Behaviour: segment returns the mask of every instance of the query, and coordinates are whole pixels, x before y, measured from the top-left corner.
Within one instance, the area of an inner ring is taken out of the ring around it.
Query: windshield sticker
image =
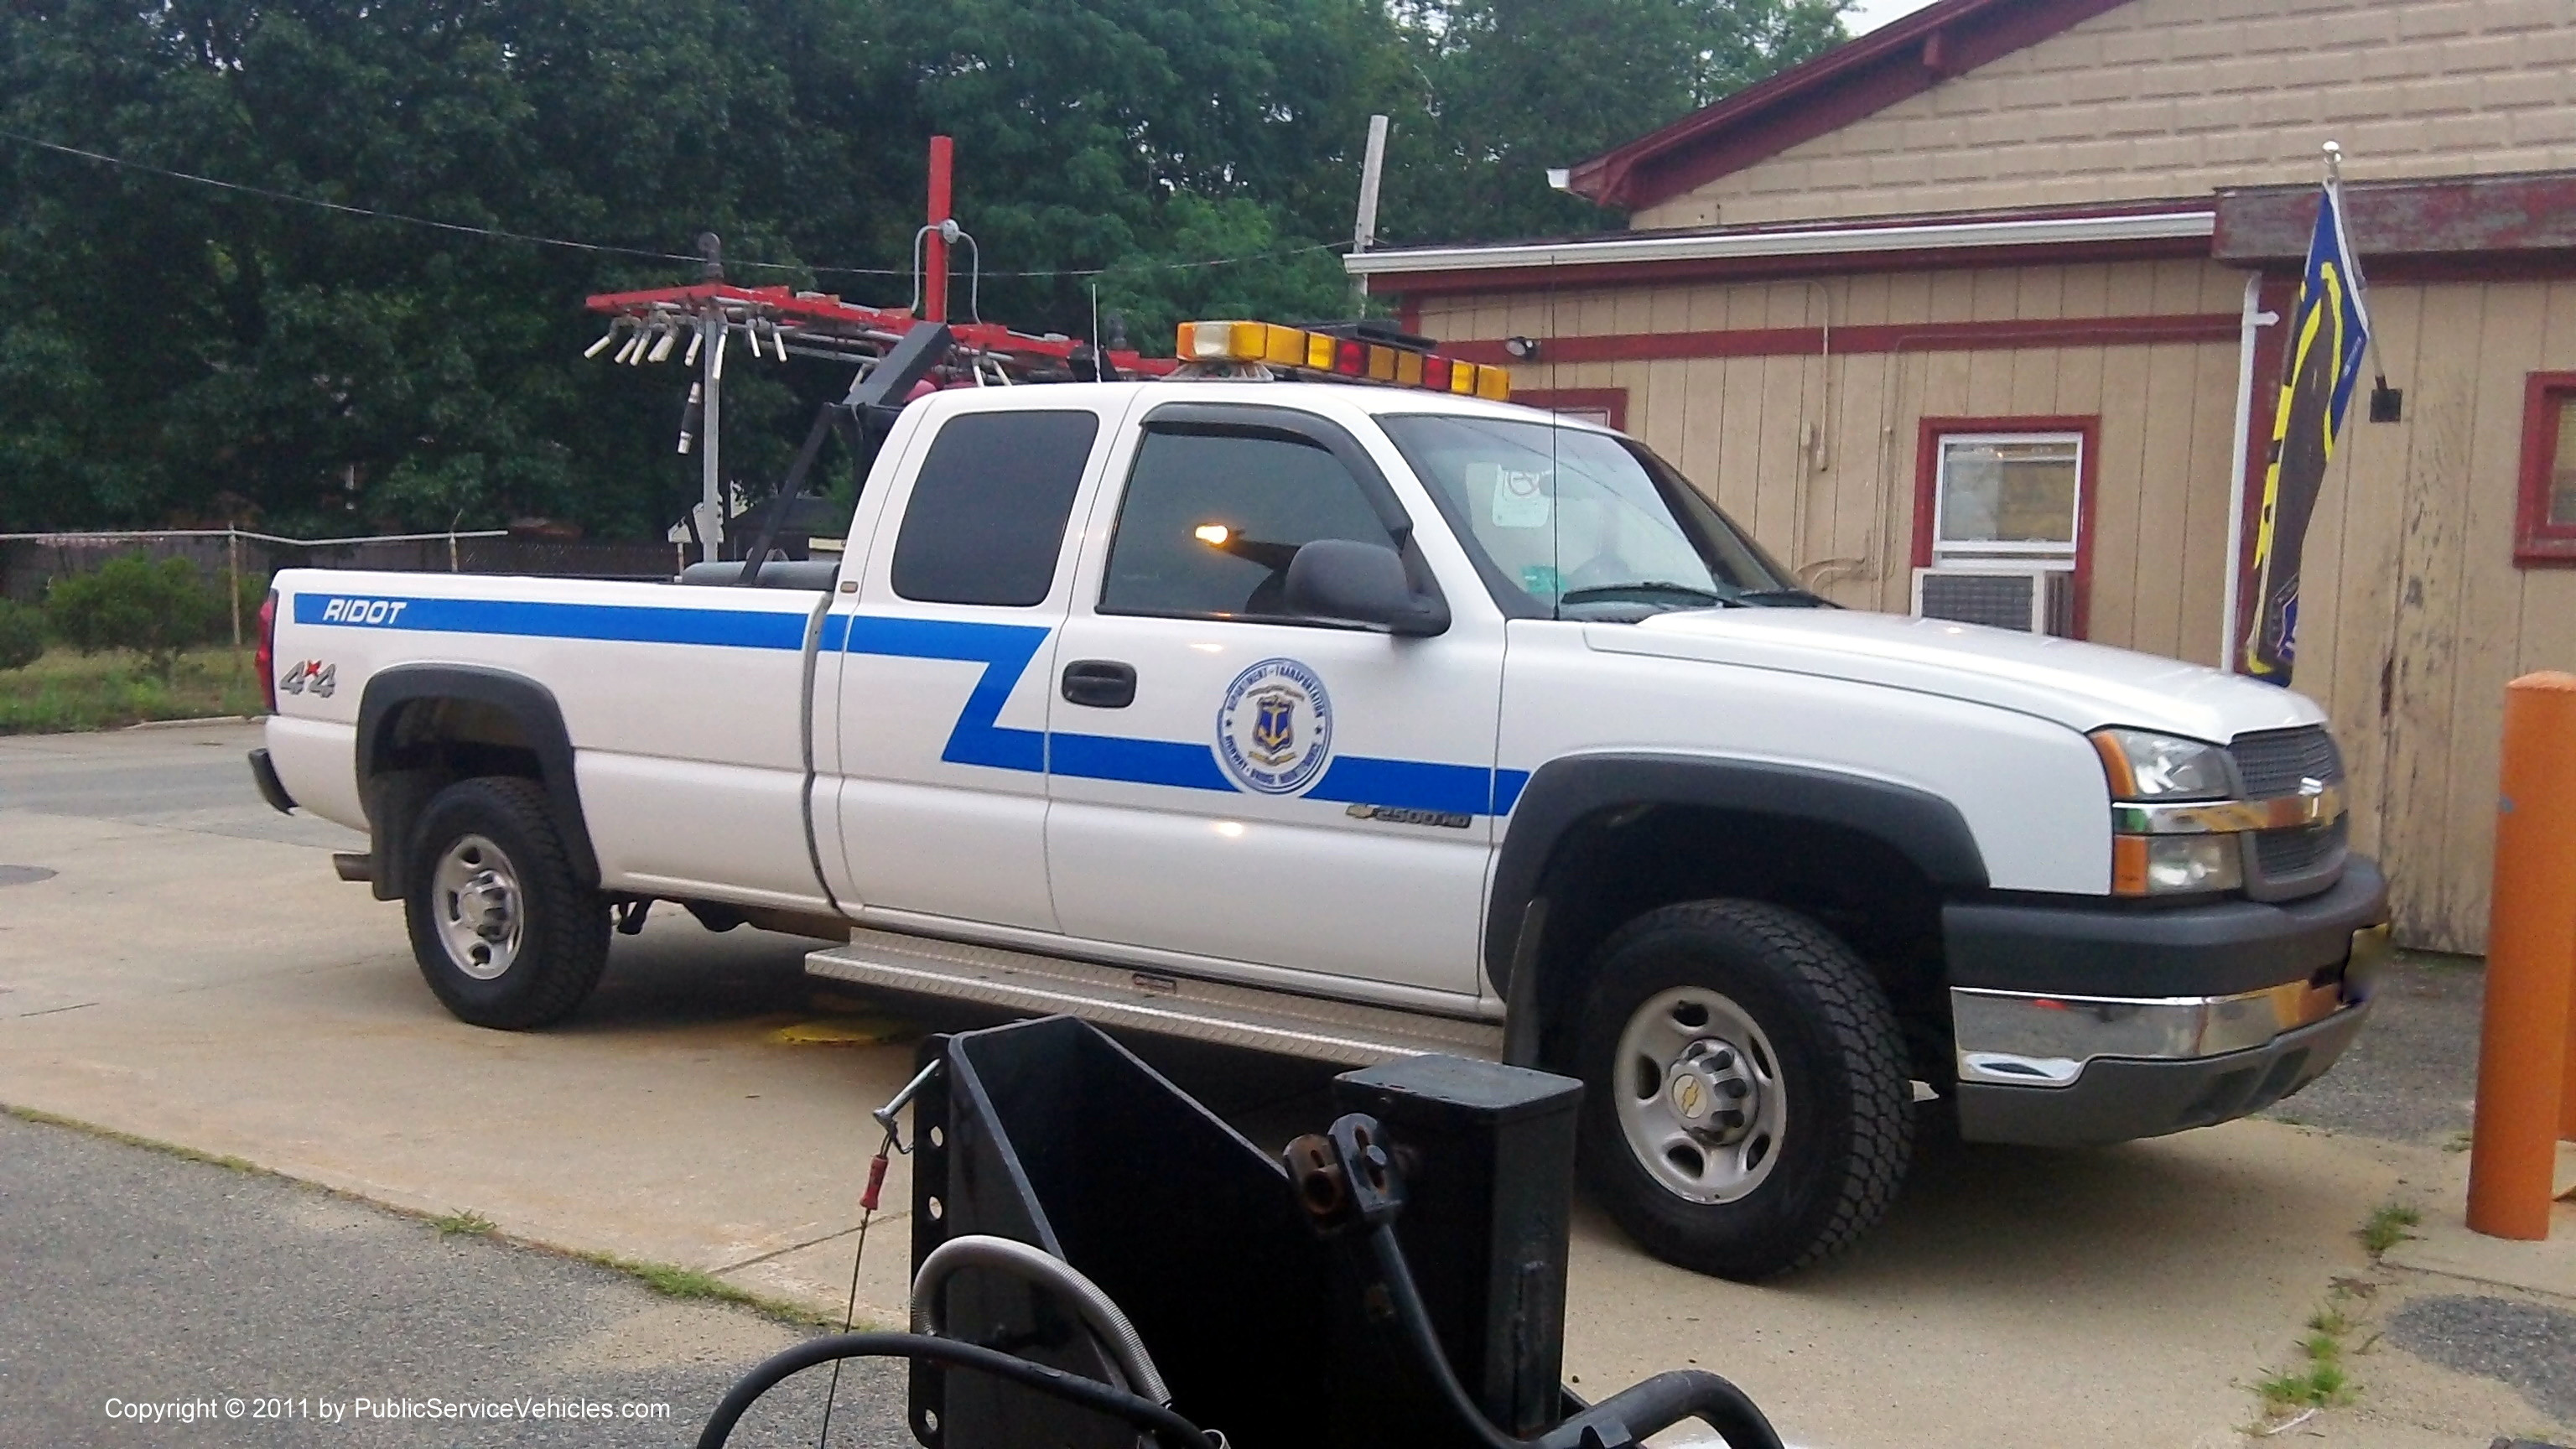
[[[1246,790],[1269,795],[1293,795],[1315,782],[1329,755],[1332,721],[1330,700],[1320,679],[1308,666],[1292,659],[1272,658],[1253,664],[1236,677],[1226,692],[1217,720],[1217,753],[1229,773]]]
[[[1522,568],[1520,581],[1523,589],[1534,596],[1554,596],[1562,593],[1562,576],[1555,567],[1547,565],[1530,565]]]
[[[1547,488],[1548,474],[1541,470],[1516,470],[1493,463],[1471,463],[1468,473],[1471,483],[1490,488],[1490,518],[1494,527],[1510,529],[1544,528],[1549,524],[1552,510]]]

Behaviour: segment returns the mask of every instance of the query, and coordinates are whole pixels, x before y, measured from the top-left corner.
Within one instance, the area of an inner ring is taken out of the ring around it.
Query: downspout
[[[2278,315],[2258,309],[2263,275],[2259,270],[2247,275],[2240,317],[2240,349],[2234,419],[2224,594],[2218,667],[2236,673],[2242,584],[2242,555],[2251,448],[2250,438],[2255,377],[2255,358],[2259,329],[2278,322]]]

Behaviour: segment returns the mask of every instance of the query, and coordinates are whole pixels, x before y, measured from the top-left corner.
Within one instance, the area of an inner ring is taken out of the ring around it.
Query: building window
[[[1945,434],[1939,435],[1936,465],[1934,563],[1999,558],[2073,566],[2081,511],[2083,438],[2078,432]]]
[[[2516,561],[2518,565],[2576,564],[2576,373],[2540,373],[2528,379],[2516,541]]]
[[[2087,626],[2091,515],[2098,419],[2091,417],[1934,418],[1921,420],[1917,471],[1913,565],[1936,573],[1942,597],[1964,597],[1978,588],[1970,576],[1992,574],[1995,589],[2037,573],[2047,585],[2040,592],[2046,632],[2082,638]],[[2025,596],[2033,586],[2026,581],[2017,586]]]

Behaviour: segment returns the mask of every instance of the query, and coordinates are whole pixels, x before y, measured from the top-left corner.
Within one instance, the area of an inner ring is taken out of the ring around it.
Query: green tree
[[[1432,242],[1578,233],[1617,224],[1617,216],[1549,188],[1545,174],[1634,139],[1841,41],[1847,0],[1397,0],[1417,85],[1410,114],[1399,113],[1382,234],[1392,241]]]
[[[40,404],[0,425],[10,523],[163,521],[229,494],[282,526],[340,531],[382,522],[490,524],[524,512],[569,516],[606,531],[640,531],[673,511],[686,478],[669,460],[671,387],[580,360],[585,292],[674,280],[669,264],[508,242],[326,212],[17,146],[0,185],[0,294],[12,323],[0,340],[0,374]],[[5,127],[168,168],[280,191],[474,225],[665,252],[712,226],[749,255],[794,259],[780,226],[739,212],[780,132],[796,133],[791,83],[750,7],[716,1],[558,0],[548,3],[401,0],[385,5],[198,3],[141,6],[66,0],[11,8],[0,24]],[[787,395],[753,385],[732,393],[746,467],[775,464],[759,427]]]
[[[586,360],[585,294],[693,281],[692,238],[719,232],[734,280],[819,287],[883,306],[907,303],[928,134],[958,137],[957,214],[980,245],[980,287],[959,276],[956,304],[1025,329],[1089,333],[1094,306],[1125,315],[1131,342],[1158,351],[1186,315],[1330,316],[1348,305],[1334,246],[1346,239],[1367,115],[1396,120],[1382,235],[1418,242],[1589,229],[1617,219],[1545,188],[1544,172],[1661,124],[1840,35],[1837,0],[589,0],[19,0],[0,9],[0,130],[260,190],[594,247],[545,246],[300,205],[0,140],[0,529],[257,520],[291,533],[491,525],[538,513],[620,537],[658,534],[696,492],[694,461],[671,451],[683,383],[673,371]],[[847,387],[839,369],[802,361],[728,372],[724,457],[754,492],[779,475],[815,403]]]

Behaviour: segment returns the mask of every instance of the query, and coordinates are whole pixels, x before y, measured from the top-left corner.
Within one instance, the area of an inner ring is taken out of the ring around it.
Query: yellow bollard
[[[2467,1214],[2470,1229],[2501,1238],[2536,1240],[2548,1237],[2557,1140],[2576,1125],[2576,960],[2576,675],[2547,671],[2521,677],[2508,686],[2487,972]]]

